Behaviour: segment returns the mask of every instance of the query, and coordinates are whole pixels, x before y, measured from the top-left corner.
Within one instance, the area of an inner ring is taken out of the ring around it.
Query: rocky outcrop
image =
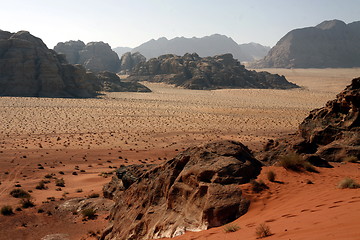
[[[81,64],[87,69],[94,72],[104,71],[117,72],[120,70],[120,61],[118,56],[111,48],[108,43],[100,42],[91,42],[85,45],[82,41],[69,41],[64,43],[62,42],[58,43],[53,49],[60,54],[64,54],[69,62],[75,64]]]
[[[129,74],[137,64],[146,62],[146,58],[138,52],[133,53],[129,52],[126,53],[121,56],[121,62],[120,73],[125,74]]]
[[[26,31],[22,31],[15,33],[0,31],[0,96],[20,96],[43,97],[92,97],[96,95],[96,91],[98,87],[96,78],[93,74],[89,74],[82,66],[78,65],[75,66],[67,63],[63,56],[59,55],[54,51],[48,49],[41,39],[35,37]]]
[[[300,125],[297,133],[284,139],[269,142],[261,157],[266,161],[275,162],[279,156],[289,153],[295,153],[304,155],[305,159],[315,163],[315,165],[319,164],[324,165],[324,161],[341,161],[351,156],[360,159],[360,78],[352,79],[352,84],[346,87],[342,92],[337,95],[336,99],[328,102],[325,107],[311,111],[309,115]]]
[[[247,183],[261,172],[261,164],[252,155],[246,147],[240,143],[229,141],[223,141],[204,145],[199,147],[193,147],[186,150],[164,164],[143,166],[139,165],[123,167],[118,170],[116,180],[119,188],[114,187],[114,178],[110,187],[105,187],[105,195],[111,196],[115,202],[115,206],[110,214],[111,224],[104,232],[102,239],[149,239],[165,237],[172,237],[182,234],[186,231],[196,231],[220,226],[234,220],[244,214],[248,209],[249,201],[242,196],[242,192],[238,184]]]
[[[265,58],[248,66],[255,68],[321,68],[360,67],[360,21],[347,24],[338,20],[331,21],[326,21],[316,26],[293,30],[288,33],[273,47]]]
[[[105,72],[100,72],[96,74],[96,76],[99,82],[100,86],[100,91],[109,92],[151,92],[151,90],[143,85],[139,83],[135,82],[123,82],[115,73],[109,72],[107,72],[103,71]]]
[[[204,58],[199,57],[196,53],[191,54],[186,54],[182,57],[171,54],[161,56],[157,58],[153,58],[144,63],[139,63],[133,70],[128,80],[131,81],[143,81],[162,82],[190,89],[208,89],[231,88],[255,88],[264,89],[271,88],[284,89],[295,88],[299,86],[287,81],[284,76],[280,76],[276,74],[271,74],[267,72],[258,72],[246,70],[245,68],[239,61],[235,60],[231,54],[227,54]]]

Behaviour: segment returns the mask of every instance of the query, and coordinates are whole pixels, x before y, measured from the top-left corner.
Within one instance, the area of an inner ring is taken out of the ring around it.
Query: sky
[[[149,40],[164,37],[171,39],[175,37],[202,37],[217,33],[230,37],[238,43],[256,42],[271,47],[275,45],[280,38],[293,29],[314,26],[325,20],[338,19],[348,23],[360,20],[360,0],[15,0],[3,1],[0,5],[0,30],[15,32],[22,30],[26,30],[43,40],[49,48],[53,48],[57,43],[72,40],[81,40],[87,43],[93,41],[101,41],[109,43],[111,47],[135,47]]]

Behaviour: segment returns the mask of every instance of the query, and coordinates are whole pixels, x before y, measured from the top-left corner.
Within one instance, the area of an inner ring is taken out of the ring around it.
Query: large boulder
[[[342,92],[337,95],[336,99],[329,101],[323,108],[312,110],[300,125],[297,133],[289,137],[276,141],[269,142],[266,148],[266,152],[261,153],[263,160],[273,162],[277,160],[279,156],[290,153],[294,153],[305,155],[305,159],[309,159],[310,163],[312,158],[319,164],[324,165],[322,161],[342,161],[348,157],[360,159],[360,77],[352,80],[351,85],[347,86]]]
[[[146,58],[138,52],[133,53],[129,52],[126,53],[121,56],[121,65],[120,69],[122,74],[126,74],[130,73],[135,66],[140,63],[146,62]]]
[[[330,21],[325,21],[314,27],[309,27],[292,30],[279,40],[277,44],[271,49],[265,58],[248,66],[255,68],[321,68],[360,67],[360,21],[347,24],[338,20],[332,20]]]
[[[238,185],[248,182],[259,174],[261,169],[261,163],[255,159],[247,148],[240,143],[231,141],[221,141],[187,149],[174,158],[161,165],[150,165],[142,166],[138,165],[120,168],[116,176],[119,187],[114,186],[114,178],[111,187],[105,187],[106,195],[111,197],[116,202],[110,216],[111,222],[109,227],[104,231],[102,239],[149,239],[165,237],[172,237],[182,234],[186,231],[197,231],[219,226],[234,220],[244,214],[248,209],[249,201],[243,197],[242,192]]]
[[[120,60],[117,54],[111,48],[108,43],[100,42],[91,42],[85,45],[82,41],[70,41],[66,42],[61,42],[57,44],[53,49],[60,54],[64,54],[69,62],[73,64],[81,64],[87,69],[93,72],[105,71],[116,72],[120,71]]]
[[[58,55],[55,51],[48,49],[41,39],[35,37],[26,31],[22,31],[15,33],[0,31],[0,95],[5,96],[65,97],[92,97],[96,95],[97,85],[96,79],[93,74],[88,74],[82,66],[76,66],[68,64],[62,55]]]
[[[157,58],[153,58],[145,62],[137,64],[128,78],[129,81],[143,81],[162,82],[190,89],[201,89],[236,88],[256,88],[263,89],[272,88],[283,89],[295,88],[299,86],[292,83],[288,82],[284,76],[280,76],[276,74],[271,74],[267,72],[258,72],[246,70],[244,66],[240,64],[240,62],[233,58],[232,54],[226,54],[203,58],[199,57],[196,53],[190,54],[187,53],[182,57],[172,54],[163,55]]]

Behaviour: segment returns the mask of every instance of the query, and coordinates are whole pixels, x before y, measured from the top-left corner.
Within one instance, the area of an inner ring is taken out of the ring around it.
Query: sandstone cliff
[[[288,33],[273,47],[265,58],[248,66],[255,68],[323,68],[360,67],[360,21],[347,24],[338,20],[321,22],[318,26],[292,30]]]
[[[162,82],[190,89],[208,89],[231,88],[254,88],[265,89],[269,88],[286,89],[295,88],[299,86],[287,81],[284,76],[280,76],[276,74],[271,74],[267,72],[258,72],[246,70],[245,67],[230,54],[219,55],[214,57],[201,58],[195,53],[191,54],[186,54],[182,57],[171,54],[161,56],[157,58],[153,58],[146,62],[140,63],[134,68],[128,80],[131,81],[143,81]]]

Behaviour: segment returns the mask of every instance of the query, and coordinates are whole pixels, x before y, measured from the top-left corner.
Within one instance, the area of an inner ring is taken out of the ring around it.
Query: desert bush
[[[35,188],[39,190],[43,190],[48,188],[47,187],[45,184],[47,182],[43,181],[40,181],[36,187]]]
[[[273,171],[271,170],[267,172],[267,178],[270,182],[274,182],[276,177],[276,173]]]
[[[63,178],[59,179],[57,179],[59,178],[55,179],[55,185],[61,187],[65,187],[65,182]]]
[[[0,211],[2,215],[7,216],[13,215],[14,214],[13,210],[11,206],[6,205],[2,207]]]
[[[360,184],[359,184],[354,180],[350,178],[343,178],[345,179],[341,180],[338,186],[340,189],[349,188],[351,189],[360,188]]]
[[[89,198],[98,198],[100,195],[97,193],[93,193],[89,195]]]
[[[21,199],[20,203],[22,207],[23,208],[27,208],[34,207],[35,205],[31,199],[29,198],[25,198]]]
[[[18,188],[14,189],[10,192],[10,195],[14,197],[15,198],[30,198],[30,194],[26,191],[22,189]]]
[[[241,228],[236,224],[228,224],[224,226],[224,232],[228,233],[231,232],[235,232],[239,230]]]
[[[260,224],[256,229],[256,234],[257,238],[264,238],[272,235],[270,230],[269,226],[264,223]]]
[[[83,219],[95,219],[97,215],[96,214],[96,210],[92,208],[87,208],[83,210],[82,213]]]
[[[314,168],[316,167],[312,166],[309,162],[303,160],[301,156],[296,154],[291,154],[280,157],[280,160],[279,164],[287,170],[290,170],[298,172],[308,171],[311,172],[319,172]]]
[[[268,186],[261,180],[259,181],[253,180],[250,181],[252,191],[256,193],[258,193],[266,189],[268,189]]]

